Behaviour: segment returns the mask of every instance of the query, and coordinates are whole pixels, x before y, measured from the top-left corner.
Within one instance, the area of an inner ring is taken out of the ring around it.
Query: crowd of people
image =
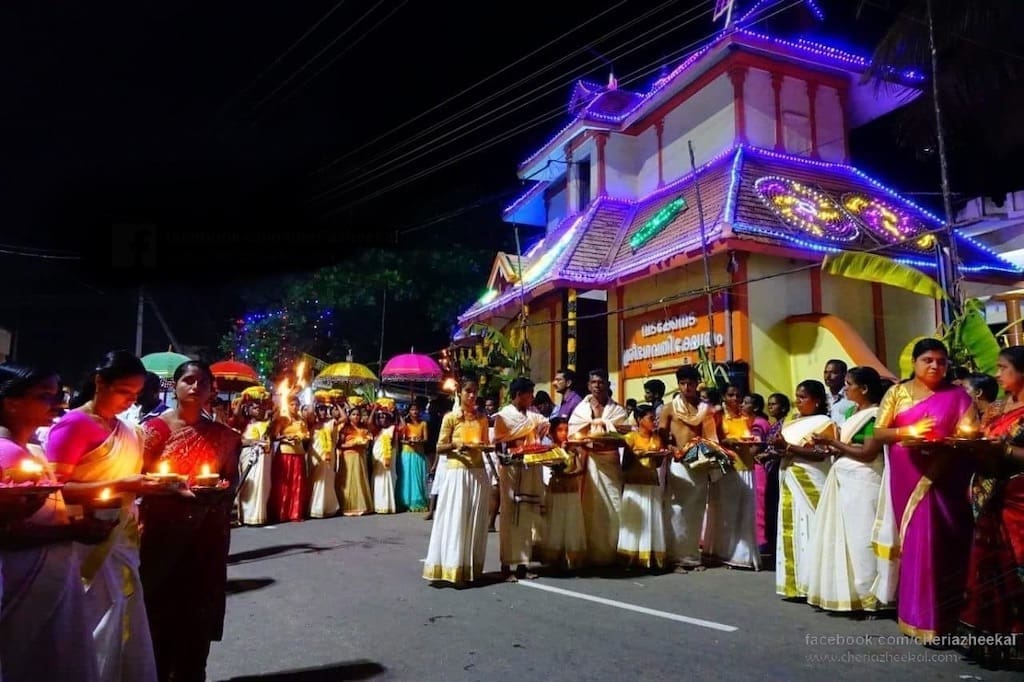
[[[706,387],[693,365],[677,369],[677,390],[667,399],[663,381],[646,381],[643,401],[615,402],[605,370],[590,371],[582,394],[575,373],[561,370],[552,382],[559,404],[524,377],[511,381],[505,406],[481,398],[473,381],[463,382],[454,406],[443,397],[401,411],[386,397],[371,403],[317,391],[309,404],[256,387],[245,392],[232,412],[215,414],[215,380],[205,362],[187,361],[173,373],[174,409],[160,401],[161,382],[125,351],[108,354],[66,406],[56,374],[40,368],[0,365],[0,469],[10,472],[34,462],[44,483],[61,489],[33,504],[0,495],[0,675],[11,680],[203,680],[210,644],[222,636],[230,526],[413,510],[432,520],[423,578],[463,585],[482,577],[489,531],[499,533],[500,575],[507,581],[535,578],[538,564],[556,573],[611,568],[684,574],[719,565],[757,571],[774,564],[777,594],[824,610],[857,614],[893,610],[904,633],[937,647],[959,632],[1007,639],[969,639],[974,657],[1021,663],[1024,635],[1024,346],[1002,350],[997,377],[954,375],[942,342],[926,338],[913,349],[914,376],[893,386],[872,369],[828,361],[821,380],[802,380],[792,396],[747,394],[742,386]]]
[[[556,571],[619,567],[686,574],[714,564],[756,570],[774,564],[777,595],[823,610],[861,616],[888,610],[896,616],[901,632],[930,647],[961,648],[986,663],[1020,665],[1024,656],[1024,345],[1002,350],[997,377],[958,374],[950,366],[947,348],[937,339],[923,339],[913,348],[913,376],[898,383],[883,380],[876,369],[829,360],[822,378],[800,381],[793,396],[745,394],[741,386],[704,387],[697,367],[684,365],[675,372],[679,390],[665,403],[665,385],[656,379],[645,384],[645,402],[627,408],[612,399],[607,371],[590,371],[585,396],[575,393],[573,372],[560,372],[553,383],[563,403],[540,410],[534,407],[534,384],[525,378],[511,382],[508,405],[491,416],[479,402],[475,383],[463,383],[458,405],[444,417],[436,449],[443,478],[422,577],[462,586],[483,576],[490,505],[498,498],[501,572],[506,581],[535,577],[529,568],[538,561]],[[559,454],[537,466],[522,454],[546,451]]]
[[[126,351],[108,353],[58,418],[64,395],[55,372],[39,368],[0,364],[0,481],[13,472],[38,471],[39,485],[60,489],[45,497],[0,495],[0,573],[3,588],[0,612],[0,674],[6,682],[29,680],[110,681],[203,680],[211,641],[220,640],[224,619],[229,538],[239,466],[240,438],[235,431],[206,417],[215,380],[207,363],[189,360],[174,371],[173,384],[177,406],[146,419],[141,426],[120,418],[143,392],[148,373],[138,358]],[[143,473],[168,471],[159,477]]]

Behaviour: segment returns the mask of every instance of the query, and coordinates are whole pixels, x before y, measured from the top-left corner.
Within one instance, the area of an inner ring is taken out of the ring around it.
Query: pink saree
[[[916,448],[907,448],[897,443],[890,446],[890,472],[891,496],[900,542],[900,567],[897,605],[900,629],[903,633],[920,638],[925,644],[955,629],[966,579],[966,571],[971,542],[972,515],[968,494],[973,465],[970,457],[940,446],[926,453]],[[891,427],[909,426],[930,415],[937,421],[929,439],[940,439],[953,434],[959,421],[972,404],[969,395],[957,386],[939,390],[921,402],[895,415]]]

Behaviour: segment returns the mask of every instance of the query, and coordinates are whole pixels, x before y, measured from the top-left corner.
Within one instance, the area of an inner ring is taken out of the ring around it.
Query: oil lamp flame
[[[110,488],[105,488],[100,492],[98,500],[103,501],[107,501],[111,499],[112,492]]]
[[[165,461],[161,461],[158,465],[158,473],[162,475],[166,475],[170,473],[170,467],[169,462]]]
[[[39,463],[33,460],[26,459],[21,461],[19,467],[22,472],[28,474],[42,474],[45,468]]]
[[[201,475],[204,476],[210,476],[211,474],[211,468],[209,464],[203,464],[201,470]]]

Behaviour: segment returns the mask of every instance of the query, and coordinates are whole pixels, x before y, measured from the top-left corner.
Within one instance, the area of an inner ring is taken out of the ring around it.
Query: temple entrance
[[[577,347],[576,370],[582,384],[581,388],[585,392],[586,373],[595,368],[608,369],[607,293],[599,289],[579,293],[577,300]]]

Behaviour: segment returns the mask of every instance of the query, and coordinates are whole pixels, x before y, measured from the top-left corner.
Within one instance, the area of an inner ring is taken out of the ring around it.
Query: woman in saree
[[[790,402],[788,397],[780,393],[774,393],[769,396],[765,408],[770,425],[764,436],[764,447],[755,457],[755,488],[757,499],[757,506],[755,515],[759,553],[773,562],[777,539],[777,525],[779,494],[779,468],[782,452],[775,447],[790,410]]]
[[[422,575],[426,580],[451,582],[459,587],[482,577],[487,544],[488,508],[491,488],[483,461],[483,448],[490,444],[487,416],[477,409],[477,383],[467,382],[462,386],[459,405],[442,420],[436,452],[447,454],[447,469],[438,501]]]
[[[243,525],[261,525],[266,524],[271,485],[271,471],[269,430],[272,405],[269,394],[264,389],[262,394],[254,392],[255,402],[242,402],[248,420],[242,431],[242,453],[240,459],[240,467],[242,475],[239,491],[239,497],[241,508],[241,521]]]
[[[187,477],[190,485],[196,484],[198,474],[219,474],[222,484],[198,491],[194,497],[146,498],[142,508],[142,576],[159,680],[203,680],[211,641],[221,640],[225,612],[228,551],[233,501],[238,478],[238,461],[241,445],[239,434],[222,424],[202,418],[202,408],[213,391],[214,377],[207,363],[189,360],[178,367],[173,376],[177,407],[145,424],[145,464],[150,471],[166,461],[171,471]]]
[[[1008,396],[1001,405],[996,403],[998,413],[985,428],[985,436],[1005,441],[987,456],[980,458],[971,488],[975,524],[967,579],[966,598],[959,618],[971,633],[979,635],[1014,635],[1013,645],[974,648],[972,655],[987,664],[1020,666],[1024,661],[1024,346],[1012,346],[1002,351],[998,359],[997,380]]]
[[[106,539],[114,525],[90,518],[69,520],[60,491],[46,497],[40,508],[21,521],[4,525],[4,547],[0,552],[3,604],[0,614],[0,658],[6,682],[46,680],[73,682],[92,682],[98,679],[97,660],[91,629],[87,624],[84,589],[81,580],[81,549],[72,542],[97,544]],[[0,469],[17,470],[25,460],[36,463],[43,472],[41,484],[55,483],[41,449],[29,442],[36,428],[49,425],[56,406],[62,400],[56,375],[44,370],[0,364]]]
[[[968,495],[973,459],[941,444],[922,446],[902,442],[909,438],[936,441],[954,435],[960,423],[972,410],[971,397],[960,387],[952,385],[946,378],[949,361],[946,346],[938,339],[926,338],[917,342],[912,350],[914,376],[894,386],[885,394],[876,417],[874,439],[889,444],[888,481],[891,496],[881,504],[889,503],[897,534],[892,548],[877,547],[882,555],[899,555],[897,613],[901,631],[928,644],[955,628],[961,605],[971,538],[972,518]]]
[[[871,540],[882,480],[883,460],[877,447],[865,447],[865,443],[872,435],[882,393],[881,379],[877,371],[870,367],[853,367],[847,373],[845,379],[845,397],[854,404],[844,415],[845,419],[838,439],[816,435],[813,442],[827,447],[835,459],[824,484],[816,513],[816,523],[808,554],[810,563],[805,590],[808,604],[832,611],[874,611],[879,605],[872,591],[878,572],[877,561]]]
[[[318,391],[314,396],[317,401],[315,408],[310,449],[313,462],[312,485],[309,515],[313,518],[324,518],[334,516],[339,511],[340,507],[336,492],[336,473],[335,460],[337,456],[337,427],[331,416],[331,406],[326,402],[327,398],[326,391]]]
[[[783,427],[778,438],[773,445],[783,453],[780,470],[780,498],[776,552],[776,593],[789,600],[807,596],[801,588],[807,584],[808,571],[812,563],[809,550],[815,526],[817,505],[830,467],[830,456],[825,448],[813,444],[814,435],[832,438],[837,437],[837,430],[829,415],[829,406],[825,386],[817,380],[806,380],[798,384],[795,393],[795,403],[798,416]]]
[[[308,425],[301,411],[298,396],[293,394],[289,396],[279,416],[271,422],[270,432],[273,451],[270,499],[268,505],[268,516],[271,523],[304,520],[309,510],[310,487],[306,466],[306,445],[310,436]]]
[[[341,431],[339,437],[342,456],[342,464],[338,476],[338,482],[342,492],[341,499],[342,508],[344,516],[358,516],[372,513],[373,504],[367,472],[366,450],[370,440],[370,432],[361,426],[362,420],[362,410],[354,406],[348,413],[348,421]]]
[[[418,512],[428,510],[428,498],[426,486],[428,465],[425,447],[429,436],[427,423],[420,418],[420,406],[414,403],[409,406],[408,415],[400,431],[402,438],[400,461],[396,491],[398,510]]]
[[[399,439],[397,437],[401,426],[395,424],[395,404],[392,398],[378,398],[371,412],[374,438],[371,449],[373,473],[373,499],[375,512],[379,514],[394,514],[397,510],[395,491],[395,449]]]
[[[95,500],[105,488],[122,500],[120,520],[105,542],[90,550],[83,559],[82,575],[86,590],[86,612],[89,626],[93,633],[100,677],[103,682],[156,680],[156,670],[139,569],[139,531],[136,499],[141,495],[176,493],[176,487],[147,480],[142,474],[143,456],[141,430],[118,419],[117,415],[131,407],[143,386],[146,370],[139,359],[127,351],[116,351],[107,354],[80,391],[69,412],[52,428],[47,444],[47,458],[54,463],[58,479],[64,482],[63,494],[70,516],[79,516],[83,505]]]

